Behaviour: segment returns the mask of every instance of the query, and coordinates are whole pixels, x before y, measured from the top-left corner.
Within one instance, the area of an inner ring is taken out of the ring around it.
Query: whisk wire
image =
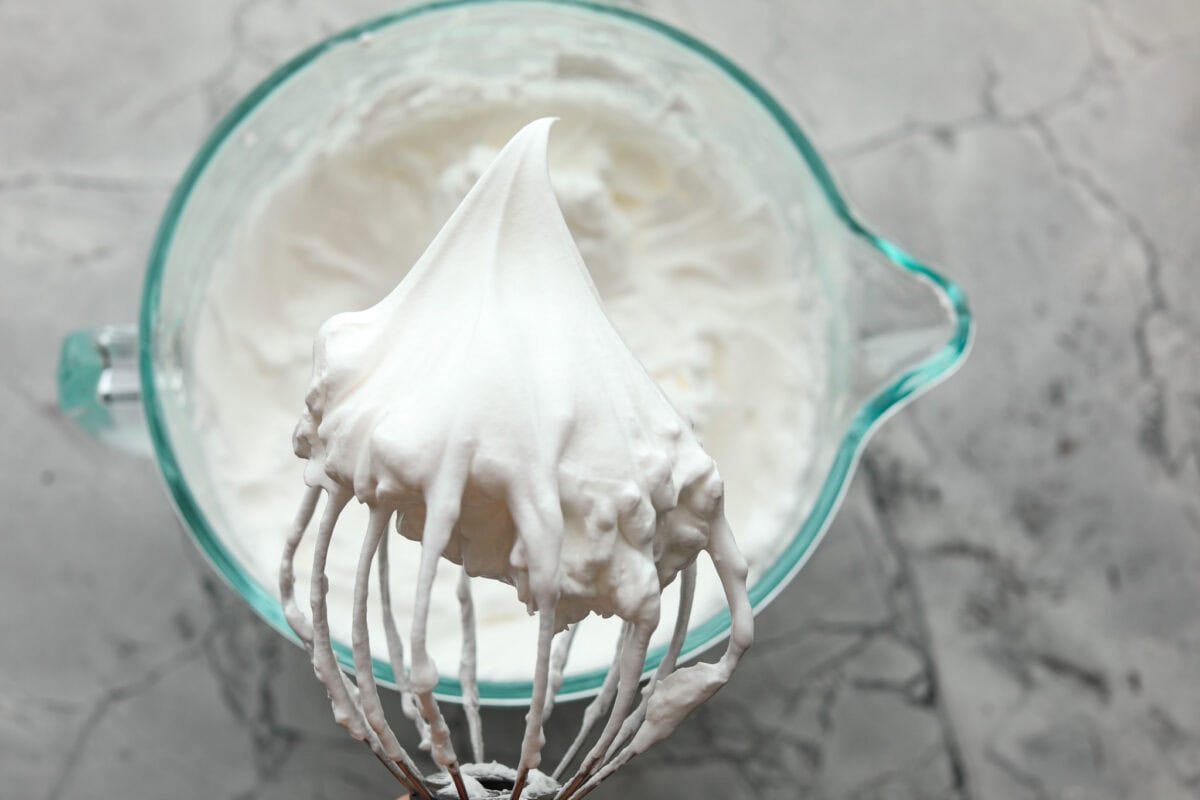
[[[463,566],[460,572],[457,590],[462,622],[462,641],[459,673],[462,690],[462,703],[467,721],[473,761],[477,763],[484,763],[484,746],[480,708],[480,699],[477,680],[477,647],[476,624],[470,577]]]
[[[545,707],[543,714],[543,723],[549,718],[555,706],[557,695],[563,685],[565,676],[565,666],[569,657],[579,627],[578,623],[568,626],[565,632],[557,637],[551,660],[550,671],[550,685],[547,693]]]
[[[615,696],[619,677],[620,643],[628,636],[631,627],[629,623],[623,623],[613,661],[600,690],[585,710],[579,731],[552,774],[552,779],[561,780],[566,769],[575,759],[595,724],[607,711]]]
[[[419,749],[426,751],[430,748],[429,729],[417,707],[406,667],[403,642],[396,625],[391,598],[389,552],[389,534],[381,538],[377,556],[378,578],[380,589],[381,613],[390,664],[392,668],[394,680],[400,693],[402,712],[414,725],[420,738]]]
[[[644,720],[650,700],[662,679],[674,671],[678,657],[682,649],[689,626],[696,585],[696,564],[692,563],[682,571],[680,579],[680,598],[675,625],[668,648],[661,662],[642,692],[642,698],[636,709],[626,718],[617,736],[605,755],[604,762],[610,762],[616,757],[620,748],[630,740]]]
[[[381,541],[384,536],[392,514],[390,510],[372,509],[366,535],[364,538],[357,570],[354,590],[352,635],[355,670],[360,701],[365,719],[377,736],[389,758],[403,764],[408,770],[416,772],[416,766],[400,743],[385,717],[376,684],[371,657],[369,629],[367,623],[367,609],[371,568]]]
[[[438,678],[437,670],[426,648],[426,637],[430,607],[429,597],[438,566],[457,520],[456,505],[445,501],[444,494],[442,498],[428,498],[422,536],[422,545],[415,596],[411,638],[412,642],[412,665],[411,678],[415,694],[425,721],[429,724],[431,745],[430,754],[438,765],[444,768],[457,767],[458,760],[451,741],[449,728],[433,694]]]

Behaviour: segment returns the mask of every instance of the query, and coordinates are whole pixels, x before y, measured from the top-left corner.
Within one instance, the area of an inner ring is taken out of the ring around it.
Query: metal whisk
[[[462,622],[462,655],[458,667],[473,762],[461,764],[450,743],[450,730],[433,696],[428,674],[423,685],[414,686],[414,674],[406,669],[404,646],[391,607],[387,532],[394,516],[398,529],[404,527],[405,514],[394,508],[372,508],[355,579],[352,629],[355,682],[339,669],[330,636],[325,565],[338,517],[353,495],[346,488],[310,487],[305,494],[286,543],[280,571],[280,587],[286,618],[310,654],[315,673],[328,692],[336,721],[367,746],[414,798],[512,798],[579,800],[632,758],[669,733],[674,724],[726,682],[752,635],[752,619],[745,589],[746,565],[725,525],[719,526],[704,545],[718,571],[733,618],[732,635],[721,660],[675,669],[688,629],[696,583],[695,559],[678,571],[681,586],[679,610],[666,654],[633,707],[634,696],[644,668],[647,645],[658,619],[625,621],[612,664],[601,689],[584,712],[581,729],[551,775],[544,775],[529,765],[538,763],[544,722],[551,712],[579,626],[575,623],[556,633],[551,657],[539,660],[527,728],[521,763],[515,769],[485,761],[476,673],[475,619],[470,578],[463,568],[457,586]],[[367,620],[368,579],[373,564],[377,570],[388,655],[401,697],[401,707],[441,769],[425,776],[398,740],[384,714],[372,668]],[[296,603],[294,558],[324,492],[328,496],[317,528],[310,593],[311,622]],[[419,602],[413,625],[414,651],[424,648],[426,606]],[[596,725],[607,713],[607,720],[594,744],[570,772]],[[554,612],[540,611],[543,630],[553,624]],[[535,758],[527,758],[531,740]]]

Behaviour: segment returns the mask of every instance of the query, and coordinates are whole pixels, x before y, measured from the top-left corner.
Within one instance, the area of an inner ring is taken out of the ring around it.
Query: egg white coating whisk
[[[688,630],[696,584],[695,560],[679,571],[680,601],[672,635],[664,656],[634,705],[635,693],[645,666],[646,644],[655,626],[642,621],[625,621],[609,672],[600,690],[584,712],[580,730],[551,775],[520,765],[515,769],[485,761],[476,670],[476,625],[471,586],[473,579],[462,569],[456,589],[462,620],[462,651],[458,671],[473,760],[464,764],[453,754],[448,726],[431,691],[415,691],[405,660],[405,648],[391,607],[388,540],[393,517],[399,530],[404,516],[393,509],[372,509],[362,546],[354,587],[352,635],[354,681],[340,669],[332,647],[327,600],[329,582],[324,568],[339,515],[353,495],[347,490],[330,491],[311,486],[306,492],[287,539],[280,570],[280,590],[286,618],[308,652],[317,677],[326,688],[336,721],[367,746],[413,797],[422,800],[500,798],[539,800],[579,800],[631,759],[668,734],[679,721],[726,682],[752,637],[752,616],[745,588],[746,565],[723,524],[705,546],[718,571],[732,615],[731,638],[720,661],[675,669]],[[388,656],[400,695],[402,712],[416,728],[422,749],[432,754],[440,769],[426,776],[398,740],[383,711],[373,671],[367,621],[368,582],[372,567],[376,568]],[[543,742],[542,725],[551,712],[579,624],[555,633],[551,657],[539,660],[527,726],[535,728],[534,745],[539,754]],[[311,619],[296,604],[294,557],[324,493],[328,496],[317,527],[310,589]],[[607,719],[594,744],[583,750],[599,720]],[[423,619],[414,619],[414,636],[424,637]],[[417,604],[417,614],[428,614],[428,599]],[[569,767],[585,752],[574,771]]]

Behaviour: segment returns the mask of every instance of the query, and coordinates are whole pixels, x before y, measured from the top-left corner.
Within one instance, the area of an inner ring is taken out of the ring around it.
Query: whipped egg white
[[[197,424],[223,520],[215,527],[231,551],[264,586],[275,588],[278,556],[303,490],[303,467],[287,445],[310,378],[313,339],[323,322],[340,311],[371,308],[395,288],[507,140],[531,118],[558,115],[549,149],[550,176],[558,203],[613,326],[720,469],[726,518],[750,566],[750,581],[775,560],[805,510],[797,490],[810,459],[816,413],[814,389],[823,378],[811,309],[811,273],[801,267],[784,216],[739,167],[737,154],[710,140],[685,103],[648,109],[633,102],[634,92],[602,89],[595,77],[574,73],[537,92],[520,83],[423,75],[365,102],[314,148],[297,154],[293,171],[264,193],[213,276],[196,323],[193,345]],[[538,625],[508,585],[475,582],[478,675],[482,681],[531,680],[538,655]],[[433,580],[426,643],[430,657],[443,666],[456,663],[463,643],[455,570],[444,569]],[[326,559],[332,639],[349,644],[360,538],[333,539]],[[587,618],[563,669],[567,677],[609,666],[621,622]],[[398,619],[411,619],[421,557],[418,543],[391,536],[391,600]],[[702,559],[697,572],[693,620],[700,623],[726,606],[719,577]],[[677,581],[665,593],[651,647],[670,641],[679,600]],[[308,593],[314,536],[307,537],[297,553],[300,600]],[[386,638],[372,591],[369,629],[376,659],[387,660]],[[366,531],[370,513],[357,502],[349,502],[338,525]]]

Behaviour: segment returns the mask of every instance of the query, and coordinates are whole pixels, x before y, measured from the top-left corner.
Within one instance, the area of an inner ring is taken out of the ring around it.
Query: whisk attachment
[[[527,764],[513,768],[485,762],[477,680],[475,614],[470,578],[464,568],[459,577],[456,591],[461,613],[463,646],[459,667],[473,763],[461,764],[449,742],[450,731],[427,687],[423,699],[405,664],[405,651],[392,609],[388,545],[389,529],[397,511],[373,507],[361,546],[354,584],[352,638],[356,683],[339,669],[332,647],[327,600],[329,585],[324,569],[339,516],[352,497],[347,489],[325,489],[326,501],[317,526],[310,589],[311,621],[301,612],[295,598],[295,555],[315,513],[324,489],[320,486],[307,489],[285,544],[280,573],[280,587],[285,616],[310,655],[316,675],[326,689],[336,720],[355,738],[364,742],[414,798],[465,800],[506,797],[516,800],[579,800],[626,763],[670,732],[679,721],[725,683],[750,640],[752,620],[745,590],[746,567],[725,525],[716,526],[706,548],[725,589],[733,620],[731,637],[721,661],[676,668],[692,615],[697,569],[694,560],[679,571],[680,599],[671,639],[663,658],[634,705],[650,635],[658,624],[657,613],[624,623],[604,685],[585,711],[580,730],[551,776]],[[371,568],[377,571],[388,656],[401,694],[401,707],[442,772],[424,776],[401,743],[385,717],[374,676],[367,616]],[[559,633],[553,630],[554,613],[539,612],[542,634],[556,641],[542,648],[534,694],[543,698],[527,715],[527,728],[534,727],[532,746],[540,755],[543,722],[550,715],[579,626],[574,623]],[[606,721],[576,770],[563,780],[602,718]]]

